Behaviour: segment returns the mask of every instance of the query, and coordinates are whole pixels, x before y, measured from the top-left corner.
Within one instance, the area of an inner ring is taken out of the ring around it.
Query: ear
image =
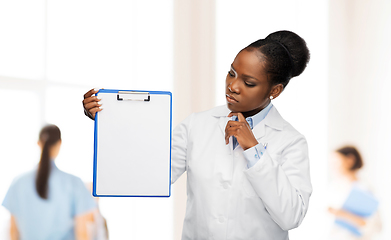
[[[284,88],[282,84],[279,84],[272,86],[270,93],[270,97],[273,97],[273,99],[277,98],[282,92]]]

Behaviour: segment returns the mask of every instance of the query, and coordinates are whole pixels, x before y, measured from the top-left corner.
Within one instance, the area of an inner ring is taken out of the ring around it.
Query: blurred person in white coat
[[[330,240],[371,240],[375,238],[382,229],[382,225],[379,211],[378,209],[375,213],[368,217],[362,217],[351,212],[344,210],[342,207],[348,196],[353,188],[357,188],[373,195],[373,188],[369,182],[360,177],[360,171],[363,167],[364,163],[358,150],[353,146],[345,146],[336,150],[333,155],[332,162],[333,177],[328,189],[329,203],[328,211],[332,217],[333,224],[331,226],[329,237]],[[361,236],[357,235],[347,229],[347,228],[334,223],[336,219],[345,221],[357,229]]]
[[[183,229],[182,239],[262,239],[285,240],[289,239],[288,230],[298,227],[306,215],[312,190],[310,176],[307,143],[305,137],[284,120],[271,102],[280,95],[292,78],[301,74],[309,61],[309,51],[304,40],[295,33],[288,31],[277,31],[249,45],[239,52],[231,65],[226,78],[226,96],[227,104],[204,112],[192,114],[174,129],[172,139],[172,184],[187,170],[187,206]],[[83,105],[86,115],[94,120],[96,112],[102,111],[102,106],[95,94],[99,90],[93,89],[84,95]],[[202,98],[202,89],[209,87],[200,85],[199,90]],[[151,142],[151,151],[153,152],[153,142]],[[157,124],[160,116],[156,116]]]

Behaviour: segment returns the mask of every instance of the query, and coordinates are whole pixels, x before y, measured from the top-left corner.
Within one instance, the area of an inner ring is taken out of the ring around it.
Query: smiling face
[[[264,69],[264,62],[259,52],[255,50],[251,50],[243,49],[236,57],[226,78],[226,99],[228,108],[233,112],[241,112],[246,117],[254,115],[266,107],[270,102],[270,96],[277,97],[282,90],[282,86],[271,86],[270,82],[267,79],[267,75]]]

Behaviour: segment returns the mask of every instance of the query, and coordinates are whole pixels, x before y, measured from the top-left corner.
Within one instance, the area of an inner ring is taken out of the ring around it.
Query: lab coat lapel
[[[266,131],[266,126],[270,127],[276,130],[282,130],[283,128],[283,121],[284,121],[280,114],[278,113],[277,109],[273,106],[270,110],[266,117],[258,124],[253,128],[253,133],[257,140],[259,141],[265,135]]]
[[[225,141],[225,129],[228,122],[232,118],[227,117],[230,112],[230,110],[225,106],[221,106],[217,108],[216,108],[213,114],[212,115],[217,118],[219,118],[218,120],[218,124],[222,134],[222,141]],[[230,136],[230,140],[228,145],[226,145],[227,151],[231,154],[232,154],[233,146],[232,136],[231,138]]]
[[[230,119],[231,121],[231,118],[227,117],[220,117],[219,122],[219,126],[222,132],[222,136],[224,141],[225,141],[225,129],[227,124]],[[227,147],[227,152],[228,150],[230,154],[232,154],[233,146],[233,142],[232,137],[230,137],[229,142],[229,144],[225,146]]]
[[[228,116],[230,112],[230,111],[225,105],[223,106],[222,106],[215,108],[213,113],[211,114],[215,117],[219,119],[218,122],[219,127],[221,130],[224,137],[225,135],[225,129],[228,121],[232,119],[226,116]]]
[[[258,141],[265,135],[265,121],[263,120],[253,128],[253,133],[255,137]]]

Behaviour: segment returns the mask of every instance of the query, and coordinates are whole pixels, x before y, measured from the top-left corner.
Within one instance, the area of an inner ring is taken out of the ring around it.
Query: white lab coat
[[[174,129],[172,143],[172,184],[187,170],[187,204],[182,236],[182,240],[193,239],[214,239],[218,240],[233,239],[245,239],[284,240],[288,239],[288,230],[299,226],[307,211],[312,190],[310,179],[307,144],[304,137],[282,118],[274,106],[262,121],[254,127],[253,132],[257,140],[261,143],[268,143],[266,152],[254,166],[248,169],[246,160],[243,155],[243,149],[239,146],[233,150],[231,137],[229,145],[225,145],[225,128],[227,123],[231,118],[226,117],[230,112],[226,106],[220,106],[204,112],[192,114]]]

